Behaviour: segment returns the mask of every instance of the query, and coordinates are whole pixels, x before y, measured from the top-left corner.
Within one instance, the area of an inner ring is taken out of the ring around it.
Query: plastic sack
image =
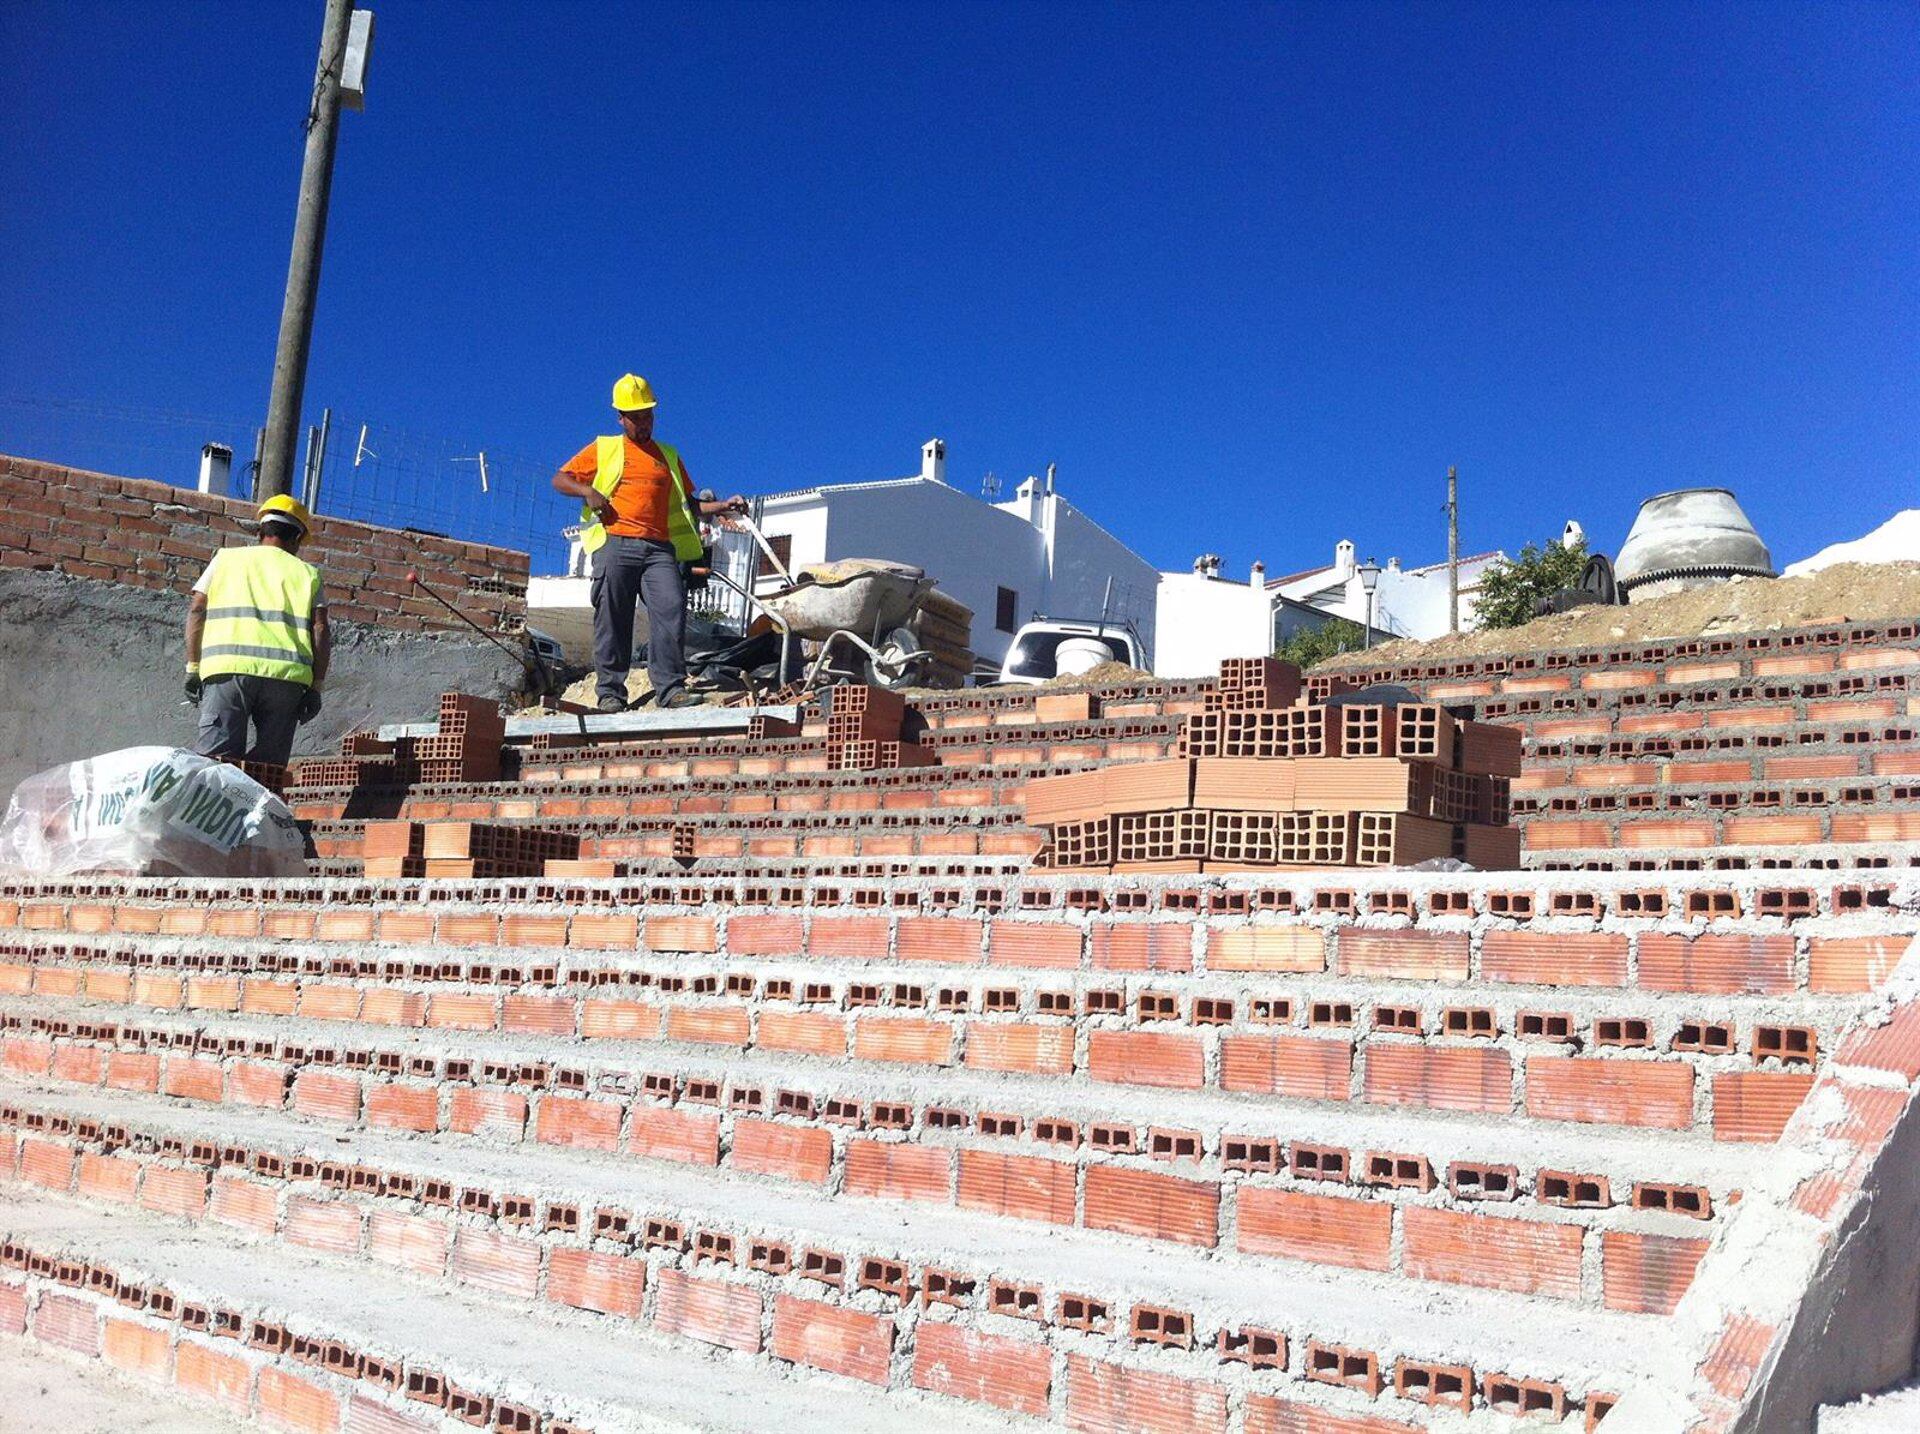
[[[0,870],[42,877],[90,873],[169,877],[294,877],[307,875],[304,838],[287,804],[234,766],[180,749],[151,745],[116,751],[35,774],[18,785],[0,822]]]

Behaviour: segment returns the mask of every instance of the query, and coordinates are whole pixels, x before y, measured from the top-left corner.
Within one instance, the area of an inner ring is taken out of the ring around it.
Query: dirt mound
[[[1895,563],[1839,564],[1802,577],[1773,579],[1741,578],[1622,607],[1592,607],[1539,619],[1517,628],[1451,635],[1425,642],[1399,641],[1329,659],[1324,668],[1435,661],[1463,657],[1585,647],[1732,632],[1773,630],[1848,621],[1920,617],[1920,561]]]

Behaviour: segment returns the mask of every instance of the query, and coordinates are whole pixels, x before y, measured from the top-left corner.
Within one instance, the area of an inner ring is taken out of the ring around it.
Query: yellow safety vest
[[[321,594],[321,575],[315,567],[279,548],[263,545],[219,550],[208,567],[205,593],[207,608],[200,655],[200,674],[204,678],[225,674],[245,674],[276,678],[308,686],[313,684],[312,620]]]
[[[674,498],[668,505],[668,535],[677,558],[683,562],[692,562],[700,558],[705,550],[699,534],[697,521],[688,499],[688,485],[677,449],[656,441],[657,447],[669,468]],[[626,437],[617,435],[597,437],[597,470],[592,487],[603,495],[610,497],[624,475]],[[602,522],[592,508],[583,504],[581,516],[581,542],[584,553],[592,554],[606,542],[608,535]]]

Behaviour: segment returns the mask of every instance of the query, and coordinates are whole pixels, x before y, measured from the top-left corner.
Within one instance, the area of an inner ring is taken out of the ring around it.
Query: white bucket
[[[1060,676],[1073,676],[1082,675],[1107,662],[1112,661],[1112,651],[1104,641],[1091,638],[1069,638],[1060,642],[1056,649],[1056,673]]]

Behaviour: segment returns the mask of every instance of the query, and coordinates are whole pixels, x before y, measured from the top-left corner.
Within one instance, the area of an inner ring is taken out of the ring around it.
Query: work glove
[[[197,671],[189,670],[186,674],[184,684],[185,695],[191,701],[197,704],[200,700],[203,688],[203,682]]]
[[[296,710],[297,721],[303,725],[319,714],[322,708],[322,698],[319,689],[310,687],[303,695]]]

